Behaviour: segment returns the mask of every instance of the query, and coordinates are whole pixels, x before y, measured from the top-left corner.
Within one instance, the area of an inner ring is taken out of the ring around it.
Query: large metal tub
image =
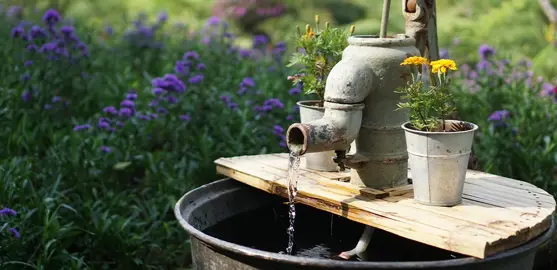
[[[547,243],[550,239],[554,230],[554,223],[544,234],[524,245],[488,258],[481,260],[469,257],[462,257],[454,259],[435,260],[427,261],[420,260],[408,261],[345,261],[293,256],[259,250],[221,240],[202,232],[228,218],[251,211],[255,211],[272,203],[276,203],[279,198],[231,179],[224,179],[200,187],[185,194],[177,203],[175,209],[175,214],[181,225],[191,235],[191,250],[193,258],[193,268],[200,270],[209,269],[214,270],[275,269],[417,269],[476,270],[532,270],[537,249]],[[419,243],[391,235],[400,238],[398,250],[418,250],[417,254],[429,252],[428,247]],[[313,226],[328,226],[330,225],[316,222]],[[315,215],[322,214],[318,209]],[[298,221],[302,213],[296,216]],[[372,243],[377,238],[375,234]],[[385,242],[380,244],[389,244]]]

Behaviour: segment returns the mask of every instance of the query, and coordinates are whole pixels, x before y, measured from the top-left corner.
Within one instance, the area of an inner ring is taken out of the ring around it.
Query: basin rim
[[[206,234],[190,225],[183,217],[181,209],[187,210],[187,207],[181,207],[192,195],[194,198],[196,193],[201,193],[209,189],[213,190],[220,185],[230,186],[231,180],[239,184],[238,188],[229,189],[229,191],[236,191],[240,189],[250,188],[254,188],[230,178],[224,178],[208,184],[203,185],[188,192],[179,199],[175,206],[174,213],[180,224],[190,236],[195,238],[204,243],[213,249],[221,250],[238,255],[255,259],[274,261],[282,264],[299,265],[333,269],[373,269],[373,267],[380,267],[383,269],[433,269],[450,267],[467,266],[478,264],[484,264],[493,261],[503,260],[508,257],[519,256],[524,253],[534,252],[548,242],[551,238],[555,230],[555,222],[552,217],[550,227],[537,237],[522,245],[489,257],[482,259],[472,257],[468,257],[455,259],[430,261],[406,261],[402,262],[376,261],[346,261],[301,257],[259,250],[236,244],[219,239]],[[210,198],[200,197],[210,201]]]

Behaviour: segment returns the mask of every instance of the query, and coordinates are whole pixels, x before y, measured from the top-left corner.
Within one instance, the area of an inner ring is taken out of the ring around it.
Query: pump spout
[[[286,132],[286,142],[289,149],[299,155],[324,151],[343,150],[345,151],[349,149],[350,145],[357,137],[360,129],[362,117],[363,103],[357,104],[347,104],[324,102],[325,113],[323,118],[313,121],[305,123],[296,123],[291,125]]]
[[[287,145],[291,151],[297,152],[300,155],[317,152],[328,151],[347,151],[352,143],[358,136],[362,122],[362,118],[364,106],[364,100],[368,96],[371,86],[371,81],[372,73],[366,64],[344,57],[332,69],[327,78],[324,95],[325,102],[324,103],[325,112],[323,118],[315,121],[304,123],[296,123],[290,126],[287,131],[286,138]]]

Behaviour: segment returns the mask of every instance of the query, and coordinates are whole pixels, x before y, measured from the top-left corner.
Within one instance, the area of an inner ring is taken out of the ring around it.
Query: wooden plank
[[[498,179],[497,176],[472,171],[466,181],[463,204],[452,207],[433,207],[414,203],[411,185],[380,191],[352,185],[338,180],[334,175],[339,173],[330,172],[325,174],[300,167],[297,201],[322,210],[337,214],[358,222],[382,229],[406,238],[462,254],[483,258],[522,244],[536,237],[549,227],[555,208],[555,199],[542,190],[532,185],[524,185],[513,179]],[[287,198],[288,156],[283,154],[264,155],[223,158],[216,160],[217,172],[230,177],[254,187]],[[372,194],[365,194],[369,189]]]
[[[378,199],[388,197],[389,193],[375,189],[356,186],[351,184],[339,181],[336,181],[328,179],[318,179],[317,182],[324,186],[345,190],[355,195],[361,195],[368,198],[373,199]]]

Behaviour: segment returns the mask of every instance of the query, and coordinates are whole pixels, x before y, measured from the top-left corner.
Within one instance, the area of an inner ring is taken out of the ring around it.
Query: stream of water
[[[297,186],[300,163],[300,158],[298,149],[292,149],[289,156],[288,175],[288,186],[289,212],[288,210],[289,218],[289,226],[287,230],[288,236],[288,245],[286,249],[287,254],[291,255],[293,250],[294,242],[294,228],[296,213],[295,204],[295,200],[297,193]]]

